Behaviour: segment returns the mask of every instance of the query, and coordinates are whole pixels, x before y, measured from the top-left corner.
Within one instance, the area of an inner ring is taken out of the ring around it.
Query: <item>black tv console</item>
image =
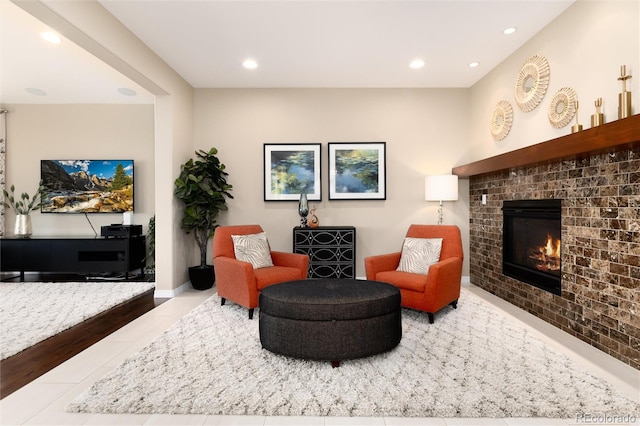
[[[144,276],[146,246],[144,235],[137,235],[126,238],[108,238],[88,236],[58,237],[40,237],[22,238],[6,237],[0,238],[0,272],[20,272],[20,281],[24,281],[24,272],[47,272],[84,274],[101,273],[124,273],[126,280],[129,276],[129,272],[140,268],[140,274]]]

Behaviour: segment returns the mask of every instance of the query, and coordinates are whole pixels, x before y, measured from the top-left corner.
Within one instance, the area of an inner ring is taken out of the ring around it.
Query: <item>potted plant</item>
[[[197,159],[190,159],[182,165],[180,175],[175,181],[175,194],[184,204],[184,213],[181,222],[181,226],[187,233],[193,233],[200,250],[200,265],[189,269],[190,280],[194,288],[199,289],[211,288],[215,280],[213,266],[206,263],[208,241],[213,236],[218,225],[216,219],[220,212],[227,210],[226,198],[234,198],[230,193],[233,185],[227,184],[225,166],[217,157],[218,150],[213,147],[209,151],[199,150],[195,152]]]
[[[10,193],[3,189],[4,198],[3,205],[6,208],[12,208],[16,216],[16,220],[14,234],[19,237],[23,237],[27,238],[31,236],[32,230],[30,212],[40,208],[47,196],[41,179],[37,189],[31,198],[26,192],[21,194],[19,199],[16,199],[15,192],[15,184],[10,187]]]

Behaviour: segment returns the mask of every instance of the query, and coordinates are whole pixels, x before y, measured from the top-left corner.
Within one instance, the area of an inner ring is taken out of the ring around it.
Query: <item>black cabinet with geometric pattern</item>
[[[309,263],[308,278],[355,278],[356,269],[355,258],[356,228],[351,226],[322,226],[314,228],[307,228],[295,227],[293,231],[293,250],[296,253],[309,255]]]

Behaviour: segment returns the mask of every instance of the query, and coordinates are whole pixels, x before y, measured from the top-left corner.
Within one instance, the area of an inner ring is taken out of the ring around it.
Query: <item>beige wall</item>
[[[162,297],[172,296],[174,289],[188,281],[187,267],[197,263],[196,245],[191,236],[184,233],[180,227],[181,208],[173,195],[173,181],[178,174],[182,163],[191,156],[193,145],[193,88],[95,0],[44,2],[36,0],[15,3],[70,40],[76,43],[156,96],[154,111],[156,248],[156,293]]]
[[[431,174],[450,174],[452,166],[464,156],[468,143],[468,91],[463,89],[197,89],[195,93],[195,134],[196,148],[207,149],[213,146],[218,147],[220,160],[226,165],[235,198],[229,201],[229,210],[221,220],[222,224],[257,223],[263,226],[274,249],[291,251],[292,247],[292,227],[299,225],[296,202],[263,202],[263,143],[322,143],[322,202],[309,202],[316,207],[321,225],[354,225],[357,229],[357,276],[365,276],[363,258],[370,255],[399,250],[408,226],[413,223],[437,223],[437,203],[424,201],[424,176]],[[373,142],[386,141],[387,158],[387,201],[328,201],[328,142]],[[468,220],[467,181],[460,181],[460,201],[445,203],[445,222],[460,226],[467,246]],[[466,260],[463,275],[468,275],[468,264]]]
[[[154,213],[155,199],[154,131],[154,105],[83,105],[79,104],[47,105],[11,104],[2,106],[9,111],[7,118],[7,141],[6,158],[7,186],[16,185],[16,191],[33,194],[40,178],[40,159],[133,159],[135,166],[135,204],[134,223],[143,225],[146,232],[149,219]],[[31,214],[34,235],[90,235],[94,232],[83,214],[41,214],[37,211]],[[122,222],[122,214],[93,214],[88,216],[99,234],[101,225]],[[14,212],[7,208],[7,222],[5,232],[9,236],[13,232]]]
[[[566,11],[470,89],[471,130],[469,155],[461,164],[489,157],[569,134],[574,121],[562,129],[555,129],[550,125],[547,114],[553,96],[561,88],[567,86],[576,90],[579,103],[578,118],[584,129],[590,128],[590,117],[595,111],[594,101],[602,96],[606,122],[617,120],[618,98],[622,83],[616,80],[620,75],[620,66],[625,64],[632,77],[628,86],[633,93],[634,103],[633,114],[638,113],[640,70],[640,1],[591,1],[579,0]],[[534,54],[545,55],[550,65],[550,78],[549,87],[540,105],[531,112],[525,113],[519,110],[514,100],[514,88],[516,79],[523,63]],[[500,142],[494,141],[489,129],[490,116],[495,106],[501,100],[510,101],[514,111],[513,126],[508,136]]]
[[[570,126],[556,131],[549,125],[546,113],[551,97],[560,87],[569,86],[577,90],[581,107],[579,118],[587,128],[595,97],[603,97],[607,121],[616,119],[619,66],[625,63],[633,76],[631,86],[637,106],[640,61],[639,6],[637,1],[579,1],[469,90],[329,89],[198,90],[193,102],[193,89],[95,1],[19,2],[31,13],[156,95],[154,111],[155,157],[155,209],[157,220],[158,289],[170,291],[186,281],[186,266],[197,262],[195,244],[179,228],[180,207],[173,196],[173,182],[181,164],[198,148],[219,147],[221,159],[227,164],[236,199],[230,201],[230,213],[223,218],[223,223],[259,222],[266,228],[275,249],[291,248],[291,229],[298,221],[294,203],[264,202],[262,194],[262,143],[319,142],[323,144],[323,201],[317,204],[320,223],[331,225],[352,224],[358,227],[358,275],[363,276],[362,258],[367,255],[397,249],[408,223],[434,223],[437,219],[437,205],[423,201],[424,175],[449,173],[452,166],[509,151],[569,133]],[[326,143],[331,141],[387,141],[388,192],[386,201],[327,201]],[[522,63],[534,53],[546,56],[551,66],[550,87],[541,105],[531,113],[520,113],[513,101],[513,86]],[[504,98],[514,105],[514,124],[510,134],[503,142],[495,143],[489,132],[489,118],[496,103]],[[460,225],[468,248],[468,184],[463,179],[460,183],[461,201],[445,204],[445,222]],[[17,166],[8,158],[8,173]],[[469,275],[466,261],[464,274]]]

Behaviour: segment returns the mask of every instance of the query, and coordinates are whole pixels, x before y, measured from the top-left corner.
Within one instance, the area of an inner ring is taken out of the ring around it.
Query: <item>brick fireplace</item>
[[[598,152],[569,159],[565,158],[491,172],[470,174],[470,282],[496,295],[554,325],[635,368],[640,370],[640,148],[636,142],[605,152]],[[548,199],[562,199],[561,252],[561,293],[557,295],[503,274],[502,268],[503,208],[504,201],[521,199],[543,200]],[[630,129],[639,129],[640,116],[634,116],[634,124]],[[640,132],[633,130],[632,140],[640,139]],[[481,202],[483,193],[487,199],[486,205]]]

